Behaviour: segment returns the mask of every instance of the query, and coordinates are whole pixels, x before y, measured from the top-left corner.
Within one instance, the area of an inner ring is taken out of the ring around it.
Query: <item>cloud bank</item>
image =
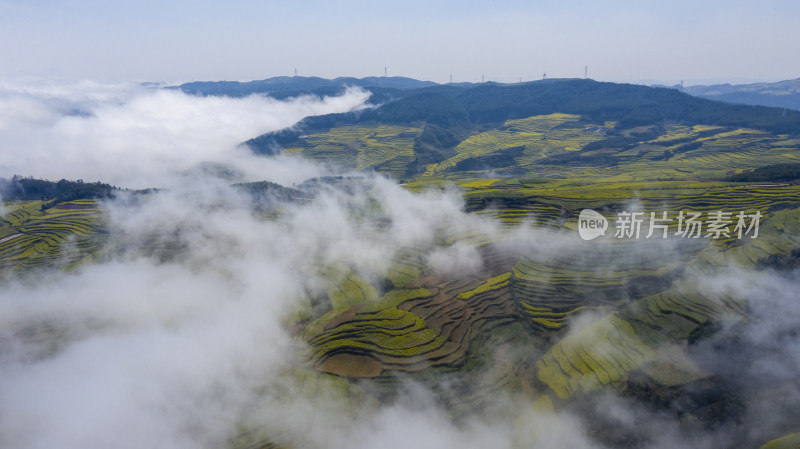
[[[0,171],[5,177],[15,174],[53,179],[71,179],[98,180],[131,188],[159,186],[169,176],[189,170],[202,162],[224,163],[249,175],[263,177],[278,170],[268,161],[254,157],[236,145],[257,135],[291,126],[306,116],[348,111],[361,105],[369,94],[363,91],[351,90],[340,96],[323,98],[308,96],[282,101],[256,95],[244,98],[210,97],[194,97],[177,90],[155,89],[132,84],[112,85],[80,83],[66,86],[40,84],[29,86],[0,86],[0,140],[5,148],[0,163]]]

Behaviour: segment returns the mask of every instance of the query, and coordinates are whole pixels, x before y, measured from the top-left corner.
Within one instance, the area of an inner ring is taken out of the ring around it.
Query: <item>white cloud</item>
[[[115,86],[81,83],[76,86],[35,85],[29,88],[5,88],[0,93],[0,117],[0,140],[6,149],[0,161],[0,174],[7,176],[16,174],[55,179],[83,179],[87,181],[101,181],[132,188],[159,186],[165,177],[187,170],[202,162],[227,162],[249,174],[261,171],[261,179],[277,166],[254,157],[246,150],[236,145],[262,133],[289,127],[306,116],[348,111],[362,104],[369,93],[352,90],[339,97],[321,98],[310,96],[281,101],[261,96],[238,98],[189,96],[177,90],[147,89],[133,85]]]

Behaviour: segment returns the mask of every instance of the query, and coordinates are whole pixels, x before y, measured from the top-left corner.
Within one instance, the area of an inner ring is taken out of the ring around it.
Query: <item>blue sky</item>
[[[800,2],[792,0],[739,1],[704,0],[649,1],[613,0],[604,2],[579,0],[547,1],[430,1],[412,0],[389,2],[354,0],[327,2],[316,0],[274,1],[192,1],[0,0],[0,79],[32,77],[173,82],[206,79],[250,80],[294,73],[328,77],[381,75],[387,66],[390,74],[446,82],[452,73],[454,81],[480,81],[482,74],[487,80],[508,81],[539,79],[545,71],[549,77],[579,77],[588,65],[590,78],[612,81],[774,80],[800,77],[800,59],[795,57],[800,41]]]

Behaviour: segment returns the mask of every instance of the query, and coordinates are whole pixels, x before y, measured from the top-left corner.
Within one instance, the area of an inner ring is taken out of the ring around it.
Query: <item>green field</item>
[[[374,127],[364,126],[351,126],[336,128],[327,132],[308,135],[301,139],[302,146],[284,149],[286,153],[296,153],[300,152],[307,157],[356,170],[376,170],[389,174],[400,175],[405,171],[405,167],[414,157],[413,150],[414,138],[422,132],[421,128],[402,126],[379,125]]]

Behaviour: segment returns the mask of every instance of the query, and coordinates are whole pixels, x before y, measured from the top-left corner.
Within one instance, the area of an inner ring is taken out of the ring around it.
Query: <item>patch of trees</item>
[[[682,145],[670,150],[669,149],[665,150],[662,155],[651,158],[651,160],[669,160],[676,154],[682,153],[701,148],[703,143],[696,141]]]
[[[257,154],[264,155],[275,155],[280,154],[282,147],[298,142],[301,132],[292,128],[288,128],[279,131],[263,134],[247,141],[243,143],[252,151]]]
[[[4,200],[53,200],[50,206],[63,202],[81,199],[90,199],[113,198],[119,188],[100,182],[87,183],[82,180],[72,181],[62,179],[57,182],[16,175],[10,179],[0,179],[0,191]]]
[[[286,187],[279,184],[267,181],[259,181],[261,182],[238,183],[233,185],[233,187],[250,195],[255,201],[260,202],[275,199],[290,201],[299,200],[308,200],[313,198],[313,195],[307,192],[293,188]]]
[[[732,175],[725,178],[725,181],[734,182],[782,182],[800,180],[800,163],[787,163],[783,164],[777,164],[765,166],[757,168],[751,172]]]
[[[488,155],[480,156],[471,158],[458,162],[454,168],[457,171],[464,171],[483,170],[498,169],[516,165],[516,158],[522,156],[524,151],[525,146],[518,146],[507,148]]]
[[[581,148],[581,152],[590,152],[603,149],[612,148],[623,150],[631,149],[637,145],[640,139],[618,135],[613,137],[602,140],[591,142],[585,145]]]
[[[780,271],[791,271],[800,268],[800,248],[795,248],[788,255],[784,254],[774,254],[758,260],[757,263],[757,268],[762,269],[771,268]]]

